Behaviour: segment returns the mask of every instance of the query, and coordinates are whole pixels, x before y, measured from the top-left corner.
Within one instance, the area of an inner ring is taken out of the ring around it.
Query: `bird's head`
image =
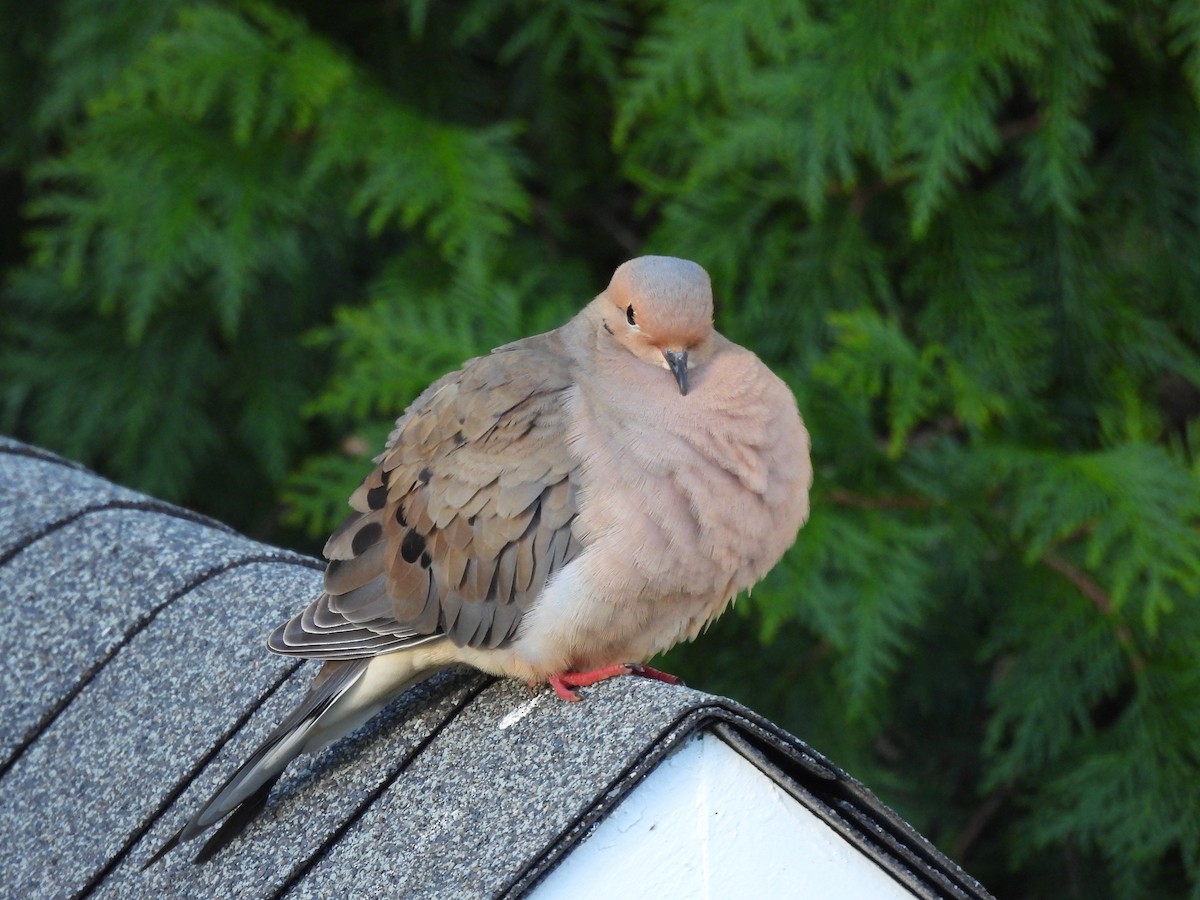
[[[618,267],[604,295],[608,302],[602,304],[604,327],[622,347],[642,361],[668,370],[675,379],[683,396],[688,393],[688,372],[703,363],[711,353],[713,340],[713,300],[709,278],[705,270],[694,262],[673,257],[643,256],[629,261]]]

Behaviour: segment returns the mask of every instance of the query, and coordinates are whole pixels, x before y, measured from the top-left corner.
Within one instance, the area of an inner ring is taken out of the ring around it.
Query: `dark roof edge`
[[[994,900],[987,890],[883,803],[872,792],[818,752],[757,714],[725,698],[713,698],[688,710],[665,728],[649,745],[635,763],[619,774],[591,806],[581,812],[561,834],[528,862],[496,896],[506,898],[522,897],[547,875],[665,759],[699,731],[713,733],[914,894],[919,897]]]
[[[94,475],[96,475],[84,465],[33,445],[26,444],[8,436],[0,434],[0,453],[18,456],[24,456]]]

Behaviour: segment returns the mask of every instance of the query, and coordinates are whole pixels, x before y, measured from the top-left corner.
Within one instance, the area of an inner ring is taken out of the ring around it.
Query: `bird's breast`
[[[577,515],[571,528],[583,552],[552,576],[524,618],[511,650],[530,671],[549,673],[626,661],[641,661],[697,634],[738,593],[762,578],[794,540],[806,513],[810,473],[807,437],[790,391],[750,353],[740,350],[700,373],[686,397],[665,370],[655,379],[635,369],[574,385],[567,397],[568,442],[576,465]]]
[[[710,371],[697,380],[697,389],[684,397],[674,390],[645,390],[639,401],[578,392],[569,400],[572,450],[580,465],[579,511],[576,529],[580,541],[602,559],[613,589],[655,600],[668,596],[720,594],[715,603],[759,580],[793,541],[806,512],[809,469],[807,438],[789,391],[762,366],[769,379],[763,390],[751,382],[740,390],[716,391]]]

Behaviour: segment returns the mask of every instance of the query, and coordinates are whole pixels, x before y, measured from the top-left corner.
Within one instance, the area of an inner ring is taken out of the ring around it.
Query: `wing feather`
[[[500,647],[513,638],[524,613],[535,602],[547,579],[582,549],[572,530],[577,512],[577,466],[568,441],[567,408],[572,382],[571,363],[555,335],[543,335],[506,346],[433,383],[399,419],[383,455],[349,500],[355,512],[328,538],[325,593],[272,635],[268,644],[279,653],[324,658],[347,658],[385,653],[447,634],[458,645]]]

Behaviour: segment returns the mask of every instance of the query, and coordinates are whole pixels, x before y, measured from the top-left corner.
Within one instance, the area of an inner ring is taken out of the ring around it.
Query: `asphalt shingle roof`
[[[191,846],[178,849],[144,872],[140,867],[300,698],[315,667],[269,654],[263,636],[319,592],[321,563],[243,538],[216,522],[119,487],[49,453],[0,436],[0,601],[9,606],[0,646],[5,661],[0,699],[0,829],[7,845],[0,878],[0,896],[390,896],[437,897],[518,896],[532,886],[676,746],[701,729],[711,729],[921,896],[987,897],[984,890],[830,761],[733,701],[637,678],[616,679],[588,689],[585,703],[564,704],[547,692],[461,670],[444,673],[409,691],[359,732],[313,757],[301,757],[281,779],[264,814],[232,845],[205,866],[190,863]]]

